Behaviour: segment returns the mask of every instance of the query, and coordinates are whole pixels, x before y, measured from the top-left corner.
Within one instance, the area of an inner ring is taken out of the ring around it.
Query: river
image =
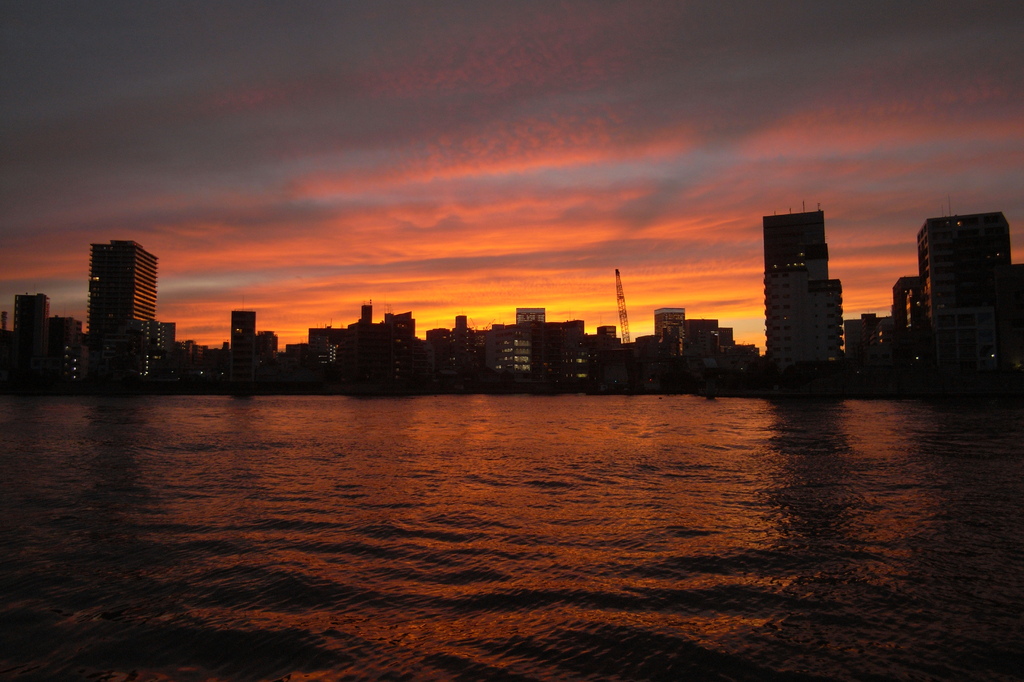
[[[1022,401],[779,401],[661,396],[272,397],[0,397],[0,680],[316,680],[320,679],[503,680],[1019,679],[1024,652],[1024,409]]]

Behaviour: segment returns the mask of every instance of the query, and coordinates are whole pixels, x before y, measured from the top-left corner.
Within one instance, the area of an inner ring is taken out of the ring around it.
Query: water
[[[691,397],[480,396],[365,399],[338,397],[134,397],[0,398],[0,680],[639,679],[1019,679],[1024,651],[1024,404],[999,402],[705,400]]]

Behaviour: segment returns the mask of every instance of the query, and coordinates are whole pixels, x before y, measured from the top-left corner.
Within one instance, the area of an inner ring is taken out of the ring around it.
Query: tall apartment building
[[[942,366],[957,366],[968,369],[996,369],[998,362],[995,310],[996,304],[996,267],[1011,264],[1008,222],[1001,212],[927,219],[917,235],[919,273],[922,289],[922,303],[934,337],[935,361]]]
[[[231,334],[230,339],[231,359],[230,380],[234,382],[251,382],[255,381],[256,359],[256,311],[239,311],[231,311]]]
[[[764,277],[766,321],[766,356],[781,369],[797,363],[835,361],[841,358],[843,319],[841,282],[828,277],[828,248],[825,240],[823,211],[817,211],[763,217],[765,273]]]
[[[33,358],[45,357],[48,353],[48,334],[49,300],[46,294],[33,294],[15,295],[12,365],[16,372],[27,373],[31,370]]]
[[[108,244],[91,244],[88,317],[88,330],[93,344],[99,344],[105,336],[123,334],[125,325],[131,320],[155,320],[156,300],[157,258],[134,241],[113,240]]]

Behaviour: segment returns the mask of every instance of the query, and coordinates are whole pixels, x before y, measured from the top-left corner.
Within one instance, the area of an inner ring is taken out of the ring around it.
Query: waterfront
[[[0,397],[0,585],[0,677],[7,679],[416,679],[902,679],[1013,679],[1024,653],[1024,453],[1024,403],[1017,401],[778,401],[663,396],[464,396],[362,399],[333,396]]]

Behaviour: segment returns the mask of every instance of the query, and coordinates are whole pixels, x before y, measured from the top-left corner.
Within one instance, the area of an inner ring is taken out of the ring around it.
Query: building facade
[[[546,308],[516,308],[516,324],[522,324],[532,322],[538,322],[542,323],[546,321]]]
[[[112,240],[109,244],[91,244],[88,315],[88,330],[92,345],[101,346],[103,337],[124,334],[125,326],[129,320],[154,320],[156,312],[157,288],[157,257],[147,251],[136,242]]]
[[[255,381],[256,359],[256,311],[239,311],[231,311],[231,330],[230,347],[231,351],[230,380],[234,382],[251,382]]]
[[[892,356],[894,365],[930,363],[933,357],[933,345],[930,327],[925,308],[921,280],[920,276],[906,276],[898,279],[893,286],[893,300],[891,309],[892,327]]]
[[[684,326],[686,318],[685,313],[685,308],[659,308],[654,311],[654,330],[661,343],[667,350],[667,354],[671,356],[678,356],[682,354],[685,342],[685,331]]]
[[[88,348],[83,344],[82,321],[71,317],[55,316],[48,319],[48,357],[53,360],[50,371],[64,381],[76,381],[86,378],[88,371]]]
[[[839,279],[828,279],[828,248],[825,240],[823,211],[818,211],[763,217],[765,274],[764,281],[766,328],[766,356],[781,369],[795,364],[837,361],[842,358],[842,335],[843,325],[842,288]]]
[[[995,272],[997,267],[1011,264],[1009,225],[1001,212],[927,219],[917,235],[919,273],[922,289],[922,304],[930,326],[934,341],[935,360],[938,365],[966,369],[990,370],[998,368],[997,335],[995,314],[996,300]]]
[[[33,358],[42,358],[48,355],[48,336],[49,298],[44,294],[39,293],[34,295],[25,294],[15,296],[12,362],[16,374],[25,375],[31,372]]]

